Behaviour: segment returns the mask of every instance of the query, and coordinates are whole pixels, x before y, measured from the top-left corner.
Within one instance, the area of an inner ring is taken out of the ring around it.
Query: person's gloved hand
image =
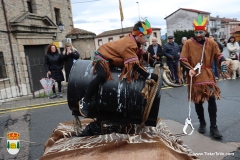
[[[160,64],[160,68],[161,67],[164,65],[159,61],[155,61],[157,62],[154,62],[153,66],[154,68],[156,64]]]
[[[151,75],[150,79],[153,79],[156,83],[158,79],[158,75],[153,73],[151,73]]]

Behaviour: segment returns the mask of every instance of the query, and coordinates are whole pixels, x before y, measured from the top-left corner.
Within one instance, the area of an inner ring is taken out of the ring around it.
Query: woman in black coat
[[[48,48],[47,53],[45,56],[45,63],[44,63],[47,74],[49,77],[54,79],[58,84],[59,97],[62,98],[63,96],[61,90],[61,81],[64,81],[64,77],[62,72],[63,66],[63,55],[60,54],[57,49],[55,45],[51,44]],[[53,90],[53,95],[49,98],[52,99],[57,97],[55,87],[55,85],[53,85],[52,92]]]
[[[71,45],[72,44],[68,42],[65,44],[64,55],[64,63],[65,61],[64,65],[66,78],[66,82],[68,82],[69,75],[72,67],[76,60],[79,59],[79,55],[80,56],[76,49]]]

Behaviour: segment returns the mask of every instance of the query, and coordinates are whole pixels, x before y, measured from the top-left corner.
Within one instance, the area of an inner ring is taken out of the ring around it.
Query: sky
[[[166,33],[166,22],[164,18],[174,12],[180,8],[186,8],[199,10],[209,12],[211,13],[210,16],[217,17],[215,16],[230,18],[237,18],[240,22],[240,0],[201,0],[163,0],[121,0],[124,18],[122,22],[123,27],[131,27],[138,21],[140,15],[140,19],[147,17],[152,27],[161,28],[162,35]],[[105,31],[121,28],[121,23],[119,7],[119,0],[71,0],[74,27],[82,29],[96,33],[97,35]]]

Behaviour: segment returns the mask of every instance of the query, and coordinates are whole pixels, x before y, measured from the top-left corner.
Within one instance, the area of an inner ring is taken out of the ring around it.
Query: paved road
[[[217,102],[218,110],[218,114],[217,122],[220,130],[224,136],[221,142],[227,142],[236,141],[240,142],[240,91],[239,93],[240,85],[240,79],[236,79],[238,80],[219,81],[218,84],[222,92],[221,95],[221,100]],[[162,90],[161,104],[160,106],[159,117],[166,119],[170,119],[178,122],[183,124],[185,120],[188,115],[187,89],[186,86],[181,88],[176,88],[172,89]],[[192,122],[198,127],[198,121],[197,116],[195,112],[195,107],[192,102]],[[206,121],[209,128],[209,118],[207,108],[208,102],[204,103]],[[209,133],[206,133],[206,136],[209,136]]]
[[[44,144],[46,141],[50,136],[51,135],[53,130],[60,122],[71,121],[73,120],[73,115],[72,117],[71,112],[67,105],[62,105],[60,106],[47,108],[35,110],[32,110],[29,112],[31,116],[30,133],[30,141],[36,142],[40,144]],[[30,159],[36,159],[40,158],[43,154],[43,152],[44,146],[42,145],[31,145],[30,150]]]
[[[43,154],[44,145],[46,141],[51,135],[53,130],[57,125],[58,123],[66,121],[72,121],[73,118],[69,109],[67,105],[62,105],[56,106],[46,108],[29,110],[9,113],[3,114],[0,115],[0,137],[6,137],[6,133],[11,131],[15,131],[20,133],[20,139],[29,142],[21,142],[19,154],[15,155],[10,155],[7,151],[6,143],[6,139],[0,140],[0,160],[13,159],[17,159],[32,160],[39,159]],[[35,143],[28,143],[33,142]]]

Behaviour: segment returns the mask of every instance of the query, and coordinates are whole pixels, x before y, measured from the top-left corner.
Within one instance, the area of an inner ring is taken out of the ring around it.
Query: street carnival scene
[[[192,159],[211,160],[235,160],[240,159],[240,7],[238,0],[225,1],[200,1],[180,0],[167,1],[90,0],[0,0],[0,137],[0,160],[37,160],[77,159],[96,160],[188,160]]]

